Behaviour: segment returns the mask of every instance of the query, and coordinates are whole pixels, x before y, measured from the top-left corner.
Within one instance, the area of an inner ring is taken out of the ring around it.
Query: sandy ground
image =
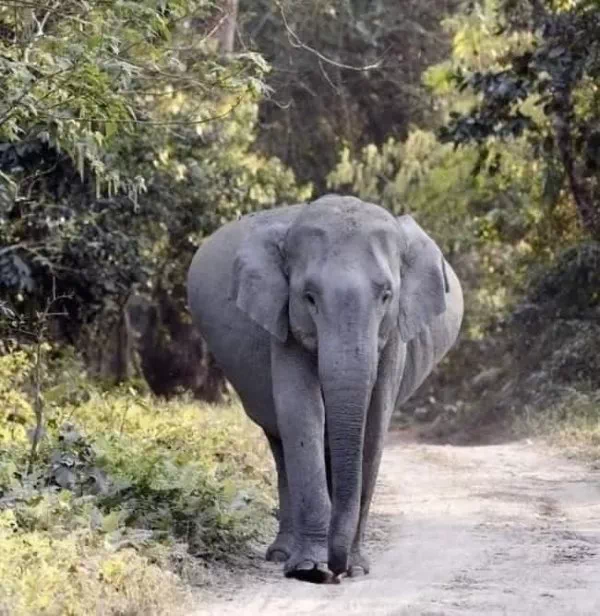
[[[434,446],[402,442],[397,435],[391,437],[382,466],[371,527],[372,574],[359,579],[344,579],[340,585],[317,586],[283,578],[280,566],[265,563],[237,577],[235,583],[218,588],[214,596],[202,598],[204,606],[193,614],[263,616],[289,614],[345,615],[420,615],[435,616],[460,614],[495,615],[600,615],[600,472],[557,456],[541,445],[525,442],[476,447]]]

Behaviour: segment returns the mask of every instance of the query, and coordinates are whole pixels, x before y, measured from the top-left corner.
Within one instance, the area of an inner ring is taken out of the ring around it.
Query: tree
[[[600,9],[594,0],[570,2],[506,0],[501,7],[500,24],[504,32],[529,34],[529,44],[515,46],[499,59],[499,66],[483,71],[457,71],[455,79],[459,89],[469,88],[479,95],[478,103],[467,112],[455,112],[441,133],[442,139],[458,145],[473,141],[481,145],[484,153],[490,141],[525,135],[531,140],[550,173],[556,172],[558,162],[560,170],[557,184],[555,194],[566,184],[576,206],[583,228],[593,238],[600,239],[600,93],[597,84],[600,73]]]
[[[223,10],[209,0],[140,1],[96,0],[86,2],[43,1],[0,7],[0,17],[7,33],[0,42],[0,82],[6,95],[0,105],[0,298],[15,314],[33,315],[53,292],[64,298],[57,310],[68,314],[54,334],[75,344],[86,327],[111,314],[117,319],[134,285],[151,292],[161,277],[166,287],[180,298],[184,270],[199,240],[221,223],[253,208],[269,207],[281,200],[296,200],[301,194],[292,175],[280,162],[251,153],[258,102],[264,91],[263,77],[268,68],[261,56],[250,52],[221,55],[213,32],[223,18]],[[100,332],[110,329],[104,320]]]
[[[238,0],[226,0],[224,8],[225,14],[223,19],[223,23],[219,30],[219,37],[221,50],[226,53],[231,53],[234,49],[235,38],[237,26]]]
[[[261,150],[277,157],[293,169],[300,181],[311,181],[320,193],[326,189],[326,174],[335,167],[338,149],[346,144],[354,154],[369,143],[382,144],[390,135],[400,140],[406,137],[410,123],[424,124],[433,114],[430,98],[420,82],[423,70],[431,63],[440,61],[449,50],[449,39],[440,26],[441,19],[457,5],[458,1],[435,2],[379,0],[372,2],[361,0],[310,0],[302,2],[261,0],[241,4],[239,18],[241,38],[249,47],[259,49],[273,67],[266,80],[273,93],[261,101],[260,112],[261,127],[258,144]]]

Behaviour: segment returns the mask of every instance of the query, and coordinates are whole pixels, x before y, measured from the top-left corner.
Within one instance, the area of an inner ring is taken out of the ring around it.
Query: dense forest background
[[[358,0],[138,0],[0,1],[0,533],[0,553],[35,564],[30,580],[0,558],[0,608],[15,614],[42,613],[67,583],[66,571],[87,549],[105,577],[81,571],[80,586],[67,593],[76,613],[89,613],[97,592],[118,612],[133,604],[140,613],[160,613],[160,597],[151,590],[169,571],[172,593],[183,593],[180,580],[200,575],[188,554],[210,559],[254,535],[272,482],[255,445],[226,407],[193,406],[191,398],[222,404],[232,396],[203,341],[191,326],[185,305],[184,275],[197,245],[222,224],[248,212],[311,199],[330,191],[351,194],[383,205],[397,215],[409,211],[439,243],[464,283],[467,311],[459,346],[397,418],[399,423],[424,422],[423,437],[466,439],[522,430],[566,430],[593,449],[598,446],[600,312],[600,6],[593,0],[372,1]],[[47,578],[48,598],[34,591],[42,570]],[[65,551],[61,562],[52,562],[57,540]],[[234,442],[240,459],[222,461]],[[242,515],[237,505],[242,491],[250,512]],[[50,512],[61,520],[59,531],[46,523]],[[117,552],[125,537],[138,551]],[[145,589],[129,597],[118,584]]]

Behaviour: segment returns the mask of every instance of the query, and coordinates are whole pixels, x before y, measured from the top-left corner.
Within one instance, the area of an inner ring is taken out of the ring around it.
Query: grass
[[[514,423],[516,433],[522,435],[533,435],[543,437],[552,444],[560,448],[564,453],[596,463],[600,462],[600,391],[586,392],[573,389],[558,403],[550,406],[543,410],[534,410],[526,406],[524,414],[517,418]]]
[[[238,404],[213,407],[185,399],[162,403],[129,387],[108,391],[89,381],[76,362],[59,362],[45,374],[44,397],[46,428],[32,472],[28,472],[34,416],[28,382],[30,358],[24,353],[0,357],[0,615],[145,615],[186,613],[193,602],[198,604],[197,586],[207,584],[218,564],[244,552],[249,544],[271,529],[274,486],[267,446],[258,428],[251,424]]]

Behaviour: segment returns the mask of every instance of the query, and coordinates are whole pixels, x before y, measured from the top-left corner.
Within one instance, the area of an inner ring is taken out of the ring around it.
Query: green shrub
[[[515,420],[515,430],[517,434],[537,435],[548,439],[550,443],[559,446],[563,452],[594,461],[600,460],[600,394],[598,390],[587,393],[576,388],[572,388],[559,402],[542,410],[529,407],[525,408],[522,415]]]
[[[166,403],[138,393],[130,385],[107,391],[87,379],[79,363],[68,357],[56,359],[47,370],[43,390],[46,427],[31,474],[27,474],[34,416],[28,384],[33,362],[27,350],[0,357],[0,613],[21,614],[149,614],[176,613],[174,606],[185,607],[191,581],[198,582],[198,571],[207,564],[244,551],[246,545],[272,524],[273,489],[267,447],[258,429],[248,422],[239,404],[216,408],[184,399]]]

